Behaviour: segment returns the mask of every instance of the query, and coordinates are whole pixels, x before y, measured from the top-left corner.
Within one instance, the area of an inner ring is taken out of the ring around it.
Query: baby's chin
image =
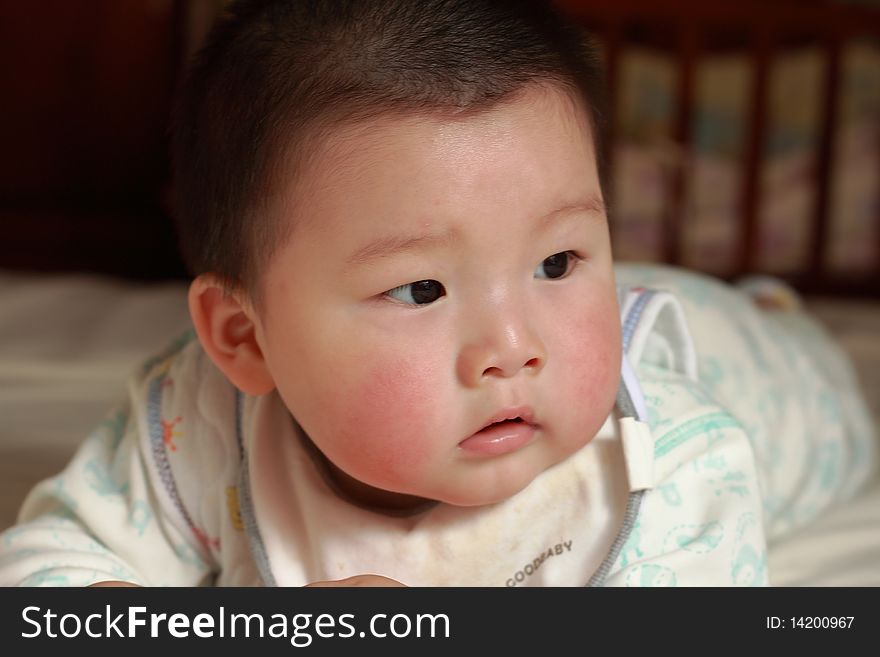
[[[487,506],[500,503],[514,496],[526,488],[535,478],[517,486],[513,486],[508,483],[502,488],[480,489],[450,490],[447,486],[442,490],[428,490],[420,486],[408,487],[406,493],[396,492],[381,489],[377,487],[371,487],[373,491],[378,491],[365,500],[362,496],[360,501],[373,508],[402,511],[407,509],[414,510],[440,504],[464,508]]]
[[[451,464],[446,467],[429,469],[416,476],[414,471],[408,472],[409,476],[371,481],[367,475],[360,479],[346,473],[325,458],[337,483],[352,499],[371,508],[402,510],[414,510],[438,503],[456,507],[478,507],[499,504],[517,495],[530,486],[545,472],[565,461],[591,441],[578,436],[566,441],[533,442],[515,453],[485,460]]]
[[[561,464],[589,443],[593,437],[571,441],[564,446],[556,445],[549,449],[538,444],[531,445],[512,463],[500,468],[496,462],[489,472],[469,472],[452,486],[447,486],[441,491],[422,491],[422,495],[446,504],[459,507],[471,507],[486,506],[501,503],[517,495],[532,485],[546,472]]]
[[[516,489],[492,495],[472,496],[454,498],[441,502],[450,506],[465,508],[475,508],[485,506],[490,506],[501,503],[513,497],[526,488],[527,484]]]
[[[530,486],[540,473],[535,473],[534,475],[514,478],[506,477],[492,485],[483,485],[478,487],[470,486],[465,486],[455,490],[447,490],[433,496],[438,502],[457,507],[475,507],[495,505],[503,502],[517,495]]]

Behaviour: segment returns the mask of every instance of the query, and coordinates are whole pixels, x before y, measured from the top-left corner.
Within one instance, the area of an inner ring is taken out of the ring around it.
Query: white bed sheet
[[[114,405],[124,398],[126,377],[145,357],[161,348],[190,325],[183,284],[141,285],[90,276],[25,276],[0,272],[0,529],[11,525],[28,490],[36,483],[62,469],[80,442]]]
[[[28,490],[38,481],[62,469],[80,441],[123,396],[126,377],[148,355],[155,352],[189,327],[184,284],[141,285],[93,276],[34,276],[0,272],[0,530],[14,523],[16,512]],[[829,512],[808,528],[771,547],[769,561],[772,583],[779,586],[802,585],[880,586],[880,480],[856,500]],[[843,316],[830,301],[823,308],[833,317]],[[864,339],[849,332],[843,341]]]

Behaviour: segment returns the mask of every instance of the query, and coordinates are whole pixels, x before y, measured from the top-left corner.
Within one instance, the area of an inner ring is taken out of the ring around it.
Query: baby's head
[[[506,499],[589,442],[612,409],[620,370],[620,328],[596,146],[599,84],[596,66],[581,37],[541,1],[282,0],[235,4],[231,19],[216,29],[183,93],[176,117],[174,146],[177,205],[182,247],[195,275],[188,299],[196,330],[207,354],[239,389],[256,396],[275,390],[324,458],[332,477],[350,496],[372,506],[404,507],[429,499],[457,505],[481,505]]]

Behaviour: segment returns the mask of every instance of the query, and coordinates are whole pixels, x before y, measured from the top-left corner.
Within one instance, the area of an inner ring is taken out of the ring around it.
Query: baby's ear
[[[273,390],[275,386],[257,339],[254,312],[240,295],[228,291],[216,277],[209,274],[201,274],[190,285],[188,297],[189,310],[199,340],[208,356],[235,386],[245,393],[255,396],[265,394]]]

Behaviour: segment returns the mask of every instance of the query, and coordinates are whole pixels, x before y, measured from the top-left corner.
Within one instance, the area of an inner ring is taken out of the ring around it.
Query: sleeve
[[[198,536],[181,529],[181,524],[162,502],[154,458],[144,448],[152,443],[142,435],[148,428],[137,408],[137,389],[134,385],[129,401],[109,415],[87,438],[63,472],[39,484],[28,496],[20,512],[17,524],[0,535],[0,586],[83,586],[110,579],[154,586],[191,586],[209,583],[217,569],[212,553],[199,543]]]
[[[763,523],[762,504],[754,455],[748,436],[736,419],[708,397],[699,382],[672,370],[644,365],[639,371],[652,431],[655,437],[654,486],[643,494],[637,519],[606,581],[607,586],[762,586],[768,584],[766,539]]]

